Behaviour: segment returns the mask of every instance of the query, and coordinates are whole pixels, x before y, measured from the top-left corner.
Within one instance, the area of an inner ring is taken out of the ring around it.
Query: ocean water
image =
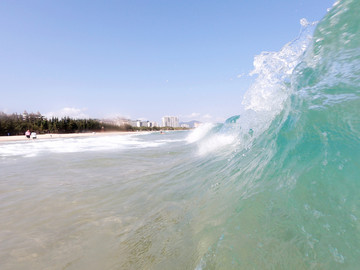
[[[239,106],[239,115],[231,117],[223,124],[205,124],[193,131],[112,136],[73,138],[0,143],[0,269],[358,269],[360,262],[360,3],[356,0],[338,1],[317,25],[301,19],[302,30],[300,36],[277,52],[263,53],[255,57],[253,74],[256,78]]]

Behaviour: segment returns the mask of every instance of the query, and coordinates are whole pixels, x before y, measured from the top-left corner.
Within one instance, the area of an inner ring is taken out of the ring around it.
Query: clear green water
[[[358,1],[345,0],[338,3],[313,30],[311,26],[305,27],[300,38],[286,45],[280,52],[257,55],[255,70],[258,76],[246,95],[239,111],[240,115],[231,118],[223,124],[203,126],[191,132],[180,132],[131,136],[113,136],[28,142],[4,143],[0,144],[0,269],[358,269],[360,261],[360,28],[359,20],[360,5]]]

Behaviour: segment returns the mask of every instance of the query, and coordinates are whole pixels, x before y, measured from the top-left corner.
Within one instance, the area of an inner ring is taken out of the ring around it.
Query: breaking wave
[[[360,2],[351,0],[337,2],[318,25],[301,20],[302,30],[299,38],[287,44],[278,52],[265,52],[255,57],[253,74],[258,76],[245,95],[240,115],[229,118],[225,123],[195,131],[189,138],[196,137],[196,132],[202,133],[197,140],[189,140],[197,145],[199,154],[212,153],[207,167],[217,166],[217,172],[205,178],[215,179],[212,186],[213,199],[209,205],[210,211],[203,211],[208,220],[219,220],[211,229],[217,237],[209,237],[206,247],[197,268],[204,269],[355,269],[360,255],[360,206],[358,196],[360,189],[359,177],[360,173],[360,30],[358,22],[360,11]],[[226,157],[227,162],[220,165],[216,155]],[[198,233],[203,235],[209,227],[203,226]]]

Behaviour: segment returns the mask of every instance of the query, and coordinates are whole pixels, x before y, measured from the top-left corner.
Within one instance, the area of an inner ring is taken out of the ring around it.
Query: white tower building
[[[162,126],[165,127],[179,127],[179,121],[178,117],[172,116],[166,116],[162,117]]]

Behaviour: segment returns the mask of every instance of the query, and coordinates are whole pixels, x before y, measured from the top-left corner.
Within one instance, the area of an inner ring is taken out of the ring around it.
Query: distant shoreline
[[[115,135],[116,135],[136,134],[140,132],[136,132],[118,131],[113,132],[110,131],[106,132],[96,132],[76,133],[67,133],[61,134],[57,133],[41,134],[37,134],[37,138],[36,139],[32,139],[32,138],[28,139],[25,135],[5,136],[0,136],[0,142],[19,141],[37,140],[50,139],[65,138],[86,137],[98,136]]]

